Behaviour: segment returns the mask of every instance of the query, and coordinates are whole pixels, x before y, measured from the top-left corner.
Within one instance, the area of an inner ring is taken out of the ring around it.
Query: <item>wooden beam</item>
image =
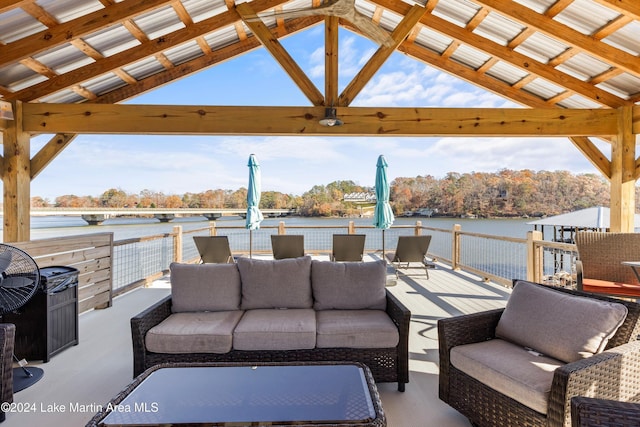
[[[332,107],[337,106],[338,98],[338,49],[339,19],[335,16],[327,16],[325,19],[325,106]]]
[[[611,162],[595,145],[590,138],[573,136],[569,138],[571,141],[592,164],[609,180],[611,180]]]
[[[562,136],[611,135],[617,132],[618,110],[606,109],[565,110],[561,109],[454,109],[338,107],[337,114],[345,125],[337,127],[324,127],[317,122],[324,116],[324,107],[189,106],[71,104],[24,103],[24,131],[36,133],[156,134],[201,135],[310,135],[359,136],[439,136],[450,135],[467,136],[471,135],[494,136]]]
[[[32,180],[59,154],[78,136],[75,134],[57,134],[42,147],[33,157],[30,162],[30,171]]]
[[[4,132],[3,143],[4,150],[3,187],[3,242],[17,242],[30,240],[30,142],[30,135],[23,128],[23,104],[17,100],[14,104],[14,114],[15,118]]]
[[[171,2],[173,0],[127,0],[61,24],[49,29],[44,30],[0,47],[0,67],[47,50],[59,45],[67,43],[72,39],[79,38],[118,23],[127,18],[136,16]]]
[[[338,105],[347,107],[381,67],[396,49],[405,39],[426,11],[424,7],[414,5],[394,30],[391,35],[393,41],[390,46],[381,45],[375,53],[347,86],[340,95]]]
[[[635,206],[635,169],[636,159],[635,155],[636,147],[635,136],[632,132],[632,126],[633,116],[631,107],[623,107],[618,110],[618,132],[612,140],[611,155],[611,162],[610,221],[610,232],[634,232]]]
[[[266,25],[260,20],[247,20],[247,18],[256,16],[256,13],[248,3],[236,4],[236,9],[246,24],[267,50],[282,67],[313,105],[324,105],[324,96],[317,88],[286,50],[278,41]]]

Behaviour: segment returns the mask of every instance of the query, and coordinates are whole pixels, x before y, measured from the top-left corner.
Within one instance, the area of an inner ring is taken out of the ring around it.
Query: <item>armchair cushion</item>
[[[524,281],[517,281],[496,329],[496,336],[524,347],[528,347],[551,357],[568,363],[589,357],[604,350],[608,341],[615,333],[626,318],[628,312],[626,305],[556,292],[539,285]]]
[[[346,310],[369,309],[386,310],[386,265],[384,261],[368,262],[350,262],[342,263],[313,260],[311,272],[315,310],[321,310],[342,309]]]
[[[547,413],[549,395],[555,370],[565,363],[549,357],[536,355],[515,344],[499,339],[494,339],[478,343],[457,346],[451,349],[451,364],[461,371],[501,393],[542,414]]]
[[[171,275],[172,313],[184,312],[227,311],[238,310],[240,306],[241,288],[240,276],[236,264],[190,264],[172,263],[170,267]]]
[[[237,263],[242,283],[242,299],[241,306],[242,310],[257,309],[276,309],[280,308],[299,309],[311,308],[313,304],[311,281],[311,257],[304,257],[275,260],[264,260],[244,258],[238,258]]]

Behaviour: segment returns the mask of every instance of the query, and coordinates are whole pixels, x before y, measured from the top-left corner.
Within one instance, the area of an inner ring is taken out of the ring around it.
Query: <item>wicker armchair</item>
[[[625,261],[640,261],[640,233],[577,232],[575,239],[579,257],[576,262],[577,282],[578,290],[609,295],[636,298],[640,298],[640,284],[631,267],[621,264]]]
[[[640,426],[640,403],[625,402],[581,397],[576,397],[571,400],[572,427],[587,427],[606,426],[611,427]]]
[[[461,371],[451,364],[450,352],[452,348],[460,345],[484,342],[496,338],[496,328],[504,309],[500,309],[444,319],[438,321],[440,370],[439,381],[439,398],[467,417],[475,426],[534,426],[571,427],[571,397],[584,396],[624,401],[638,398],[637,385],[640,381],[640,343],[637,339],[640,332],[640,304],[562,288],[550,288],[555,291],[624,304],[628,310],[627,317],[607,345],[605,351],[584,359],[562,365],[554,371],[546,415],[508,397]]]
[[[13,356],[15,337],[15,325],[8,323],[0,324],[0,403],[13,403]],[[0,410],[0,422],[4,421],[6,416],[4,411]]]

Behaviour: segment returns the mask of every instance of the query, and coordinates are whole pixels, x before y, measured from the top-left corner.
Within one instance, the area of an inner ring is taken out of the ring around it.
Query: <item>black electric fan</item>
[[[12,246],[0,244],[0,316],[17,310],[26,304],[36,293],[40,285],[40,271],[34,259],[22,250]],[[41,368],[33,367],[26,368],[14,354],[14,359],[21,366],[13,370],[13,391],[17,392],[32,385],[41,379],[44,373]]]

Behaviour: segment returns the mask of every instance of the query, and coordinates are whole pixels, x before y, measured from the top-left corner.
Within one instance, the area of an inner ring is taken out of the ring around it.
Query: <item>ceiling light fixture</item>
[[[329,108],[325,108],[325,117],[319,120],[319,124],[329,127],[339,126],[343,125],[343,121],[337,118],[336,109],[331,107]]]

